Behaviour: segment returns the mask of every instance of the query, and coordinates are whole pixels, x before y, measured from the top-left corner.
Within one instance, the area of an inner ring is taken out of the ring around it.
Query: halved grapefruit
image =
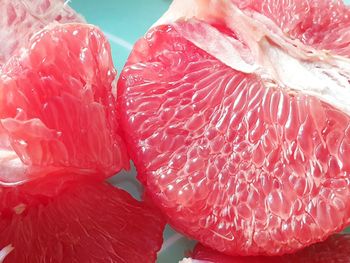
[[[0,78],[0,184],[5,185],[19,184],[37,177],[60,171],[66,173],[74,172],[106,177],[111,176],[123,168],[128,168],[129,164],[125,146],[119,134],[120,130],[115,113],[115,89],[114,82],[116,74],[113,64],[110,51],[110,45],[100,30],[94,26],[81,24],[59,24],[55,23],[46,27],[32,36],[19,55],[13,57],[3,65]]]
[[[162,235],[165,223],[158,211],[144,202],[140,202],[134,199],[126,192],[100,181],[93,177],[87,177],[83,175],[60,174],[60,176],[47,176],[16,187],[1,187],[0,192],[0,262],[4,258],[4,263],[29,262],[37,263],[58,262],[89,262],[93,263],[120,262],[136,263],[141,262],[155,262],[158,251],[162,244]]]
[[[169,222],[179,231],[209,247],[228,254],[253,255],[265,254],[274,255],[292,252],[325,239],[331,234],[340,230],[350,223],[350,105],[348,101],[350,94],[349,26],[350,10],[339,1],[283,1],[175,0],[168,11],[146,35],[137,42],[119,79],[118,88],[118,102],[120,119],[129,151],[138,171],[140,179],[153,199],[167,216]],[[333,34],[335,27],[339,31]]]

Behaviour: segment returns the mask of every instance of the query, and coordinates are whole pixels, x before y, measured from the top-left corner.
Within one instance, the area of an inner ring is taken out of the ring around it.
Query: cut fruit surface
[[[340,230],[350,223],[350,163],[347,157],[350,152],[349,82],[350,70],[348,57],[339,46],[325,51],[325,43],[317,45],[310,40],[301,41],[301,37],[283,23],[265,15],[265,8],[276,8],[282,1],[262,1],[266,4],[252,12],[248,1],[237,6],[234,1],[181,1],[174,1],[171,8],[145,36],[137,42],[120,77],[118,85],[118,102],[120,119],[129,151],[139,173],[139,177],[154,200],[167,216],[168,220],[176,229],[208,246],[227,254],[253,255],[266,254],[272,255],[289,253],[325,239],[331,234]],[[347,24],[345,14],[341,22],[327,9],[319,9],[309,1],[295,1],[311,5],[313,12],[300,16],[306,21],[319,12],[328,22],[325,29]],[[341,2],[326,2],[346,14],[350,11]],[[303,27],[309,34],[311,39],[321,38],[315,28],[308,29]]]
[[[350,245],[350,239],[349,235],[336,235],[331,237],[321,243],[315,244],[298,252],[297,253],[283,256],[269,257],[259,256],[261,257],[232,257],[221,254],[205,247],[199,244],[194,249],[192,256],[194,260],[189,259],[181,261],[184,263],[196,263],[194,262],[201,263],[251,263],[293,263],[297,262],[318,263],[326,263],[347,262],[349,261]]]
[[[2,0],[0,4],[0,10],[2,11],[2,15],[0,18],[0,38],[2,43],[0,49],[0,67],[12,56],[27,44],[31,36],[44,27],[52,22],[66,23],[73,22],[84,22],[84,19],[68,6],[68,1],[60,0],[38,0],[34,1],[28,0]]]
[[[80,24],[54,24],[45,28],[30,39],[21,55],[12,57],[3,67],[0,79],[0,165],[1,169],[0,184],[16,184],[60,170],[67,172],[72,171],[100,176],[111,176],[123,168],[129,168],[128,158],[124,144],[119,135],[119,128],[115,112],[114,82],[116,74],[111,57],[109,44],[100,30],[93,26]]]
[[[127,192],[117,189],[110,185],[86,176],[61,175],[60,177],[50,176],[15,187],[7,188],[1,188],[0,197],[0,258],[4,256],[4,263],[23,262],[43,263],[50,262],[126,262],[130,263],[145,262],[155,262],[157,252],[160,248],[162,243],[162,235],[165,223],[158,211],[150,207],[146,203],[135,200]]]

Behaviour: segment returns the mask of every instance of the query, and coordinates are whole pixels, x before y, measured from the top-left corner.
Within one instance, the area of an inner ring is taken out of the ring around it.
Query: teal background
[[[128,56],[135,41],[143,35],[153,23],[157,21],[161,14],[165,12],[170,4],[171,0],[99,0],[71,0],[70,5],[83,15],[89,23],[99,26],[106,34],[109,38],[111,45],[114,62],[118,72],[120,72]],[[178,234],[169,227],[167,227],[164,234],[164,244],[158,258],[158,263],[170,263],[177,262],[185,256],[187,252],[191,250],[195,242],[187,239]],[[127,190],[137,198],[141,188],[135,179],[136,172],[133,168],[129,173],[124,172],[111,179],[112,183]],[[346,231],[350,234],[350,228]],[[349,4],[350,0],[344,2]]]
[[[135,41],[146,32],[149,28],[167,9],[171,2],[171,0],[98,0],[72,0],[70,3],[71,6],[84,15],[88,22],[99,26],[103,31],[112,36],[110,39],[114,61],[118,70],[121,70],[127,57],[130,52],[130,48]],[[115,37],[125,42],[126,43],[116,41]]]

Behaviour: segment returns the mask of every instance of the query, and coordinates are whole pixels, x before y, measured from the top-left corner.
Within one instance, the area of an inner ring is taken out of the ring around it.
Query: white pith
[[[197,46],[218,59],[225,64],[238,71],[259,75],[268,88],[271,84],[277,87],[285,89],[292,93],[300,92],[304,94],[314,96],[340,110],[350,115],[350,105],[348,101],[350,97],[350,59],[332,54],[328,51],[315,49],[297,40],[290,39],[273,21],[262,15],[251,11],[243,11],[231,2],[227,0],[175,0],[169,9],[164,15],[154,26],[162,24],[171,24],[180,20],[188,20],[189,24],[196,23],[204,31],[210,33],[205,35],[192,31],[190,27],[174,25],[181,35]],[[210,22],[219,21],[223,23],[237,35],[240,41],[223,34],[209,24],[203,24],[192,18]]]
[[[1,169],[0,176],[0,186],[8,186],[15,185],[23,181],[22,177],[25,173],[27,167],[21,160],[20,158],[11,146],[10,140],[6,134],[0,122],[0,165]]]
[[[190,258],[186,258],[182,259],[179,263],[213,263],[212,261],[202,260],[198,260]]]
[[[0,263],[2,263],[5,259],[14,249],[14,248],[11,244],[1,249],[0,247]]]

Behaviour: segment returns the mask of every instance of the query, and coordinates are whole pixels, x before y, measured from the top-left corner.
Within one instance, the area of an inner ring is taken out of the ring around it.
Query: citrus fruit
[[[87,177],[83,175],[63,175],[58,176],[48,176],[14,187],[1,187],[0,192],[0,251],[0,258],[4,257],[4,263],[25,262],[41,263],[52,262],[131,262],[155,262],[157,253],[162,243],[162,234],[165,224],[159,212],[144,202],[140,202],[134,199],[126,192],[98,180],[94,177]]]
[[[350,65],[347,32],[350,11],[339,1],[228,1],[223,0],[187,1],[174,1],[170,9],[145,36],[136,43],[118,82],[118,96],[119,116],[129,152],[137,168],[139,179],[173,226],[181,232],[207,246],[227,254],[254,255],[275,255],[293,252],[313,243],[325,240],[329,235],[342,229],[350,222],[350,163],[348,157],[350,153],[350,109],[348,101],[350,94]],[[331,35],[335,27],[340,32]],[[338,42],[333,46],[335,36]]]
[[[2,15],[0,18],[0,38],[2,42],[0,49],[0,68],[9,58],[26,45],[31,36],[50,23],[55,21],[60,23],[77,22],[84,22],[84,19],[68,6],[67,2],[63,0],[2,0],[0,4],[0,10],[2,10]]]
[[[251,257],[230,256],[224,255],[207,248],[200,244],[197,245],[194,250],[192,256],[195,261],[188,259],[183,260],[182,263],[200,262],[225,263],[281,263],[279,262],[288,263],[302,262],[313,263],[349,262],[350,244],[350,239],[349,235],[333,235],[324,242],[315,244],[296,253],[282,256],[269,257],[265,256]]]
[[[114,82],[116,74],[112,61],[109,44],[100,30],[93,26],[81,24],[51,24],[33,36],[19,55],[13,57],[3,65],[0,80],[0,151],[1,155],[0,162],[1,171],[0,184],[17,184],[58,171],[67,172],[75,171],[81,173],[107,177],[113,175],[121,169],[129,167],[128,158],[124,144],[119,135],[119,128],[115,112]]]

